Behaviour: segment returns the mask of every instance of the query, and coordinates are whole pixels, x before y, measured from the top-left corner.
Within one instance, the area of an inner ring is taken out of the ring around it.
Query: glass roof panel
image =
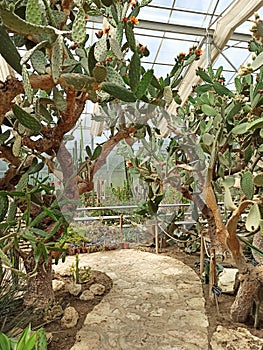
[[[166,8],[155,8],[150,6],[148,7],[143,7],[140,12],[139,17],[139,19],[144,19],[158,22],[167,23],[169,18],[170,13],[170,9]]]
[[[151,62],[153,62],[154,61],[159,47],[162,39],[160,38],[153,37],[147,36],[143,36],[137,35],[136,38],[141,44],[148,47],[150,52],[150,54],[149,56],[144,58],[144,61]]]
[[[173,4],[174,0],[154,0],[149,4],[152,5],[160,5],[165,6],[171,8]]]
[[[204,0],[200,1],[192,0],[176,0],[175,3],[175,8],[177,7],[179,8],[203,11],[207,11],[210,5],[210,3],[212,3],[215,1],[213,0]]]
[[[167,40],[163,40],[163,42],[160,48],[157,58],[158,63],[163,63],[174,64],[174,58],[179,54],[177,53],[184,52],[186,53],[190,50],[188,49],[194,45],[192,43],[192,45],[188,42],[187,42],[176,40],[171,41],[166,39]]]
[[[206,45],[206,41],[205,36],[207,32],[201,29],[216,29],[216,23],[233,4],[238,4],[239,0],[204,0],[200,1],[196,0],[153,0],[148,7],[145,7],[140,18],[142,18],[142,34],[151,36],[147,44],[151,52],[151,56],[143,61],[153,64],[154,69],[158,70],[158,73],[163,72],[167,73],[173,64],[175,56],[180,52],[187,52],[190,47],[202,43],[204,50]],[[246,21],[234,32],[248,35],[248,40],[243,38],[229,41],[226,47],[215,63],[215,68],[222,64],[226,70],[230,72],[232,77],[234,72],[238,71],[240,64],[244,63],[249,55],[247,49],[248,43],[251,33],[249,29],[252,23],[250,21]],[[152,30],[143,29],[143,19],[150,20],[153,22]],[[193,34],[184,32],[185,27],[193,27]],[[163,27],[168,24],[170,27]]]
[[[193,13],[189,12],[173,11],[171,18],[170,23],[177,24],[181,24],[186,25],[206,27],[209,25],[210,17],[211,16],[206,16],[205,14]]]

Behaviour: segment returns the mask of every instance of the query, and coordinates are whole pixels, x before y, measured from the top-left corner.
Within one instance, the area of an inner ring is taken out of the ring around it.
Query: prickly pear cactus
[[[0,193],[0,221],[1,223],[4,219],[7,213],[8,209],[9,203],[7,195],[1,195]]]
[[[52,76],[55,83],[57,83],[58,80],[61,72],[61,68],[63,63],[64,53],[64,45],[63,36],[61,35],[59,35],[53,45],[52,50],[51,62]]]
[[[106,79],[107,75],[107,71],[106,67],[100,65],[96,65],[93,70],[93,75],[96,81],[99,83],[103,82]]]
[[[31,58],[31,62],[34,69],[38,74],[44,74],[46,73],[47,59],[45,55],[42,51],[37,50],[32,54]]]
[[[41,9],[40,2],[39,0],[29,0],[27,1],[26,12],[26,21],[33,24],[40,25],[42,24],[42,13]]]
[[[72,30],[72,39],[79,44],[81,44],[85,42],[86,38],[86,23],[85,12],[83,8],[81,7],[80,7],[73,23]]]
[[[248,170],[247,170],[242,174],[241,181],[241,188],[243,192],[247,198],[248,199],[253,199],[254,191],[254,186],[253,177],[252,173]]]

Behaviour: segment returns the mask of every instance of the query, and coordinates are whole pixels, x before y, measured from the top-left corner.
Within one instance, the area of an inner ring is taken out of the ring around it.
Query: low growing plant
[[[1,332],[0,333],[0,346],[1,350],[46,350],[47,348],[47,342],[46,335],[43,329],[40,329],[35,332],[32,332],[30,323],[23,331],[19,337],[19,338],[8,337],[7,335]]]

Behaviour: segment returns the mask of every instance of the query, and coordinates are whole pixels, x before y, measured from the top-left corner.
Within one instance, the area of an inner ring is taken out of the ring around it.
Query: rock
[[[84,290],[80,297],[80,300],[86,301],[91,300],[93,300],[95,296],[94,293],[89,290],[85,290],[85,292]]]
[[[89,288],[91,292],[95,295],[103,295],[105,291],[105,286],[101,284],[96,283],[92,285],[91,284],[90,288]]]
[[[71,295],[78,296],[81,292],[82,286],[79,284],[72,283],[71,285],[70,283],[67,287],[68,291]]]
[[[238,269],[234,268],[224,268],[224,269],[220,274],[218,280],[218,285],[222,290],[223,293],[235,294],[234,293],[237,287],[238,279],[237,281],[238,273]]]
[[[52,340],[53,338],[53,334],[50,332],[46,332],[46,337],[48,345]]]
[[[79,317],[79,315],[75,308],[71,306],[70,306],[65,309],[64,315],[61,320],[61,327],[65,329],[66,328],[73,328],[77,324]]]
[[[54,292],[56,292],[64,288],[65,284],[63,281],[59,280],[55,280],[57,279],[53,280],[52,281],[52,285]]]
[[[227,349],[236,350],[261,350],[263,345],[263,340],[257,337],[252,335],[247,329],[240,327],[236,329],[228,329],[222,326],[218,326],[216,331],[213,335],[210,343],[212,350],[223,350]]]

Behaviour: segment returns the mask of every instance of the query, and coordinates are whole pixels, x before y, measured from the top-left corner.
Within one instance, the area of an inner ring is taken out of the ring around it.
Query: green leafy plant
[[[29,324],[23,331],[17,340],[17,338],[10,338],[5,334],[1,332],[0,333],[0,344],[1,350],[46,350],[47,348],[47,344],[46,335],[43,329],[40,329],[32,333],[31,329],[31,325]]]

